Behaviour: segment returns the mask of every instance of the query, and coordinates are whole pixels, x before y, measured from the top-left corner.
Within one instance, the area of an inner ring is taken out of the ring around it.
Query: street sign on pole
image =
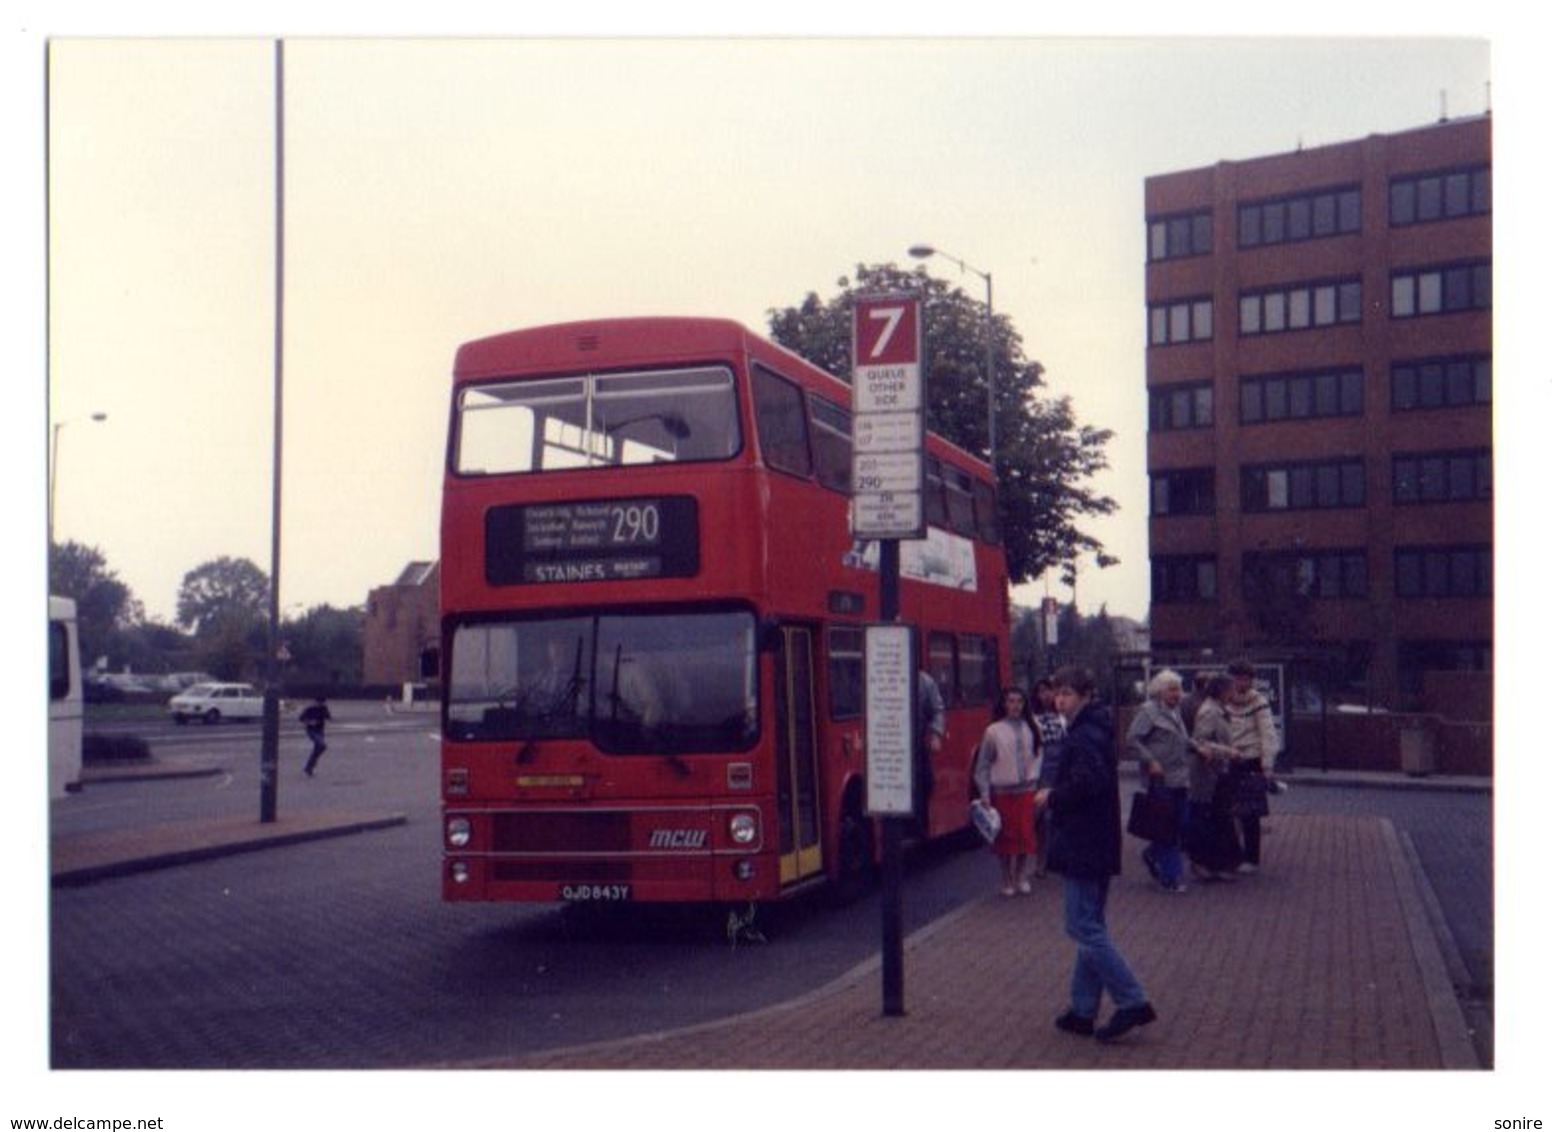
[[[862,539],[918,539],[927,533],[921,495],[924,479],[925,396],[922,369],[922,331],[920,299],[912,295],[859,296],[853,307],[853,395],[852,534]]]
[[[858,296],[853,305],[853,445],[851,526],[854,538],[879,541],[879,624],[868,627],[865,639],[866,696],[867,812],[882,819],[882,931],[881,966],[884,1015],[904,1015],[903,908],[903,826],[913,813],[915,772],[917,647],[912,627],[899,624],[900,540],[925,538],[925,411],[921,303],[917,295]]]
[[[921,445],[922,415],[916,412],[891,412],[885,411],[853,416],[853,452],[860,455],[875,455],[910,451],[912,447]]]
[[[866,812],[872,816],[909,816],[913,811],[914,692],[916,675],[914,634],[910,626],[898,624],[870,625],[865,631],[866,703]]]

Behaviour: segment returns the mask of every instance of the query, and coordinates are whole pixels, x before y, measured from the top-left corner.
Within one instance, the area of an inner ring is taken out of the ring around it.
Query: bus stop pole
[[[881,964],[883,1012],[885,1016],[904,1016],[903,910],[902,891],[903,872],[902,817],[891,814],[882,818],[883,848],[881,868],[882,946]],[[880,609],[882,622],[893,623],[899,618],[899,541],[885,538],[880,544]],[[914,711],[909,732],[914,736],[916,729]]]

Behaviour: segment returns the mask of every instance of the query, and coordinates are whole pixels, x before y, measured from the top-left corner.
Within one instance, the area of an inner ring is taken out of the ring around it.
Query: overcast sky
[[[1400,130],[1488,109],[1489,46],[1485,38],[1206,40],[921,37],[907,40],[294,39],[285,45],[284,457],[281,598],[286,608],[357,604],[410,560],[434,558],[450,362],[460,341],[519,326],[608,315],[727,315],[763,332],[766,310],[834,289],[859,261],[908,263],[907,246],[928,241],[994,276],[996,303],[1084,422],[1113,429],[1111,472],[1095,485],[1121,502],[1117,517],[1089,524],[1122,565],[1080,571],[1080,604],[1140,617],[1147,611],[1142,191],[1148,175]],[[55,535],[97,547],[154,617],[171,618],[183,574],[217,555],[244,556],[268,570],[274,370],[275,46],[266,40],[59,39],[49,49],[49,408],[59,429]],[[929,268],[982,298],[984,283],[938,257]]]

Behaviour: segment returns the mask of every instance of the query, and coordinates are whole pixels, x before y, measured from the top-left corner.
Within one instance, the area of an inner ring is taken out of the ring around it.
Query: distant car
[[[83,682],[84,702],[103,704],[108,703],[123,703],[127,698],[125,693],[119,688],[107,682],[89,679]]]
[[[168,700],[168,710],[175,723],[182,725],[196,718],[207,724],[216,724],[226,720],[261,719],[263,710],[263,698],[252,685],[240,683],[200,683],[192,686]]]
[[[211,674],[199,672],[175,672],[154,677],[154,687],[159,691],[176,694],[180,693],[197,684],[217,682]]]
[[[119,674],[108,673],[95,678],[98,682],[114,688],[126,695],[148,694],[155,691],[150,680],[155,678],[144,678],[127,673]]]

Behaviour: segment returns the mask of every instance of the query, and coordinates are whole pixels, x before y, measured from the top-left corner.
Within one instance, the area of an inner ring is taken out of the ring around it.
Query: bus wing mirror
[[[761,651],[770,652],[776,652],[780,650],[782,642],[781,625],[779,621],[774,618],[762,618],[759,623],[758,630],[758,644]]]

